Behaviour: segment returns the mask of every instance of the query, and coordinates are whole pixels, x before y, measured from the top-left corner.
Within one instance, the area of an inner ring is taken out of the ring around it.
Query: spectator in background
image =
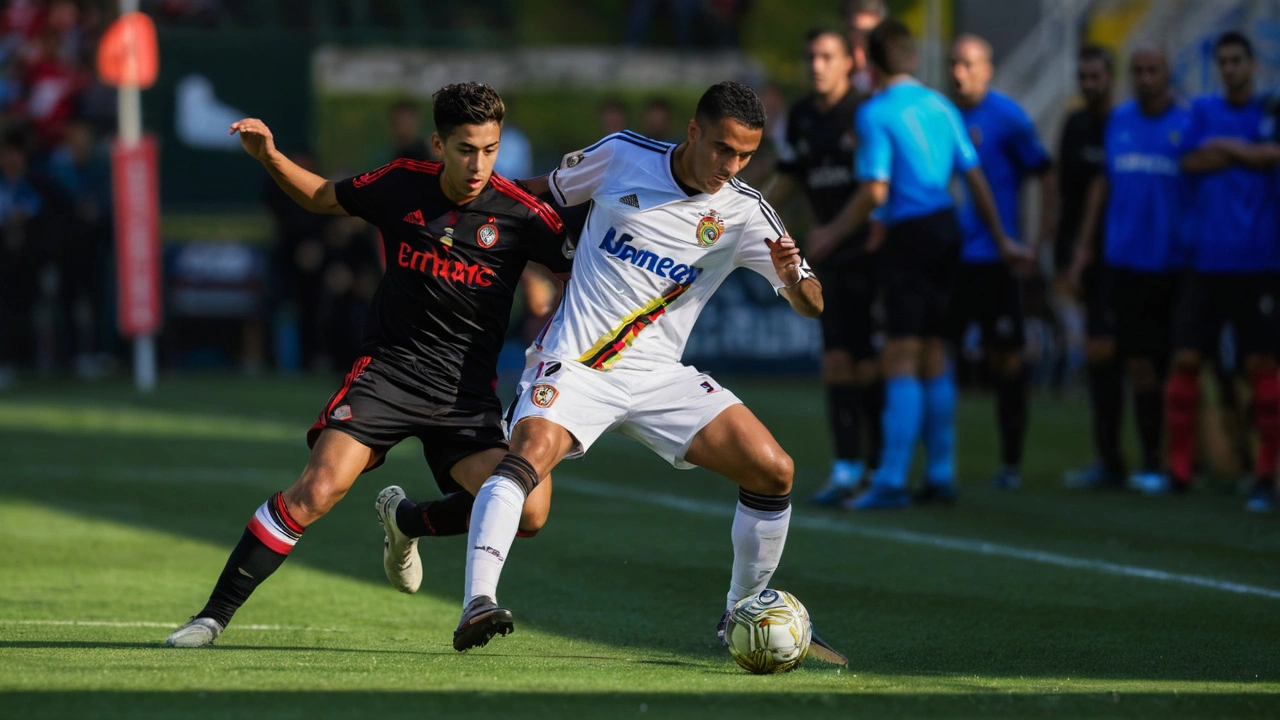
[[[1142,458],[1140,469],[1128,479],[1131,487],[1158,493],[1168,485],[1160,465],[1164,407],[1162,390],[1171,344],[1171,310],[1176,295],[1177,277],[1184,260],[1181,239],[1186,187],[1177,164],[1188,126],[1189,112],[1173,97],[1167,56],[1157,47],[1141,46],[1130,57],[1130,73],[1135,99],[1116,108],[1108,118],[1105,136],[1106,171],[1091,183],[1073,254],[1069,283],[1078,290],[1085,270],[1093,260],[1097,223],[1104,222],[1100,300],[1115,342],[1098,341],[1104,349],[1123,358],[1133,394]]]
[[[664,97],[652,97],[645,102],[642,112],[641,123],[641,134],[649,138],[665,142],[682,142],[684,138],[676,134],[673,128],[672,109],[669,101]]]
[[[108,369],[103,352],[109,344],[105,329],[110,326],[105,313],[107,274],[113,266],[113,248],[111,174],[109,160],[90,123],[83,119],[74,119],[67,123],[64,142],[50,155],[49,176],[70,204],[59,253],[61,314],[69,326],[76,373],[82,377],[99,376]]]
[[[320,270],[321,294],[317,317],[328,369],[348,367],[359,358],[366,316],[371,300],[381,278],[381,267],[372,226],[356,217],[338,216],[325,226],[322,265]]]
[[[875,264],[865,247],[867,228],[863,225],[848,235],[824,258],[814,257],[810,247],[805,247],[822,282],[824,307],[832,309],[820,317],[823,338],[822,377],[827,399],[828,425],[833,441],[833,462],[825,487],[812,497],[815,503],[831,506],[853,496],[859,483],[871,476],[878,465],[884,390],[878,373],[872,307],[878,293]],[[793,105],[787,117],[785,141],[779,145],[776,173],[767,193],[767,201],[776,208],[785,208],[797,190],[802,192],[816,221],[824,224],[836,216],[858,189],[853,173],[856,142],[853,129],[855,113],[863,98],[851,85],[852,52],[844,33],[818,28],[807,33],[805,47],[811,93]]]
[[[607,97],[597,105],[597,114],[603,135],[608,135],[620,132],[629,128],[631,123],[630,112],[626,105],[617,97]]]
[[[867,61],[866,46],[867,36],[877,25],[888,17],[888,10],[884,0],[846,0],[842,12],[845,28],[845,32],[851,46],[854,60],[852,75],[852,85],[860,94],[867,95],[873,91],[873,77]]]
[[[511,179],[527,178],[533,175],[533,157],[532,146],[527,136],[517,127],[511,124],[504,124],[500,137],[500,151],[494,165],[494,172]]]
[[[392,158],[407,158],[416,160],[439,161],[431,150],[422,133],[420,109],[417,103],[410,100],[400,100],[393,104],[388,112],[389,131],[392,147]]]
[[[709,49],[733,49],[740,46],[741,28],[750,6],[750,0],[705,0],[704,6],[705,18],[705,26],[709,32],[710,41],[703,46]]]
[[[62,141],[66,124],[74,112],[77,92],[88,84],[90,76],[87,70],[77,65],[69,39],[51,26],[41,32],[38,52],[25,73],[24,86],[23,111],[35,130],[41,152],[48,152]]]
[[[629,47],[640,47],[648,44],[654,18],[659,12],[665,12],[677,46],[687,50],[694,49],[697,44],[703,0],[631,0],[627,12],[625,42]]]
[[[968,194],[958,213],[964,237],[960,271],[955,282],[951,323],[952,339],[959,342],[972,322],[980,328],[982,346],[990,378],[995,388],[1002,464],[992,483],[1002,489],[1018,489],[1029,411],[1029,381],[1024,358],[1027,342],[1022,282],[1002,259],[1000,248]],[[1001,223],[1008,232],[1019,233],[1022,185],[1027,178],[1036,178],[1040,186],[1040,219],[1038,233],[1025,244],[1033,260],[1056,224],[1057,183],[1051,160],[1029,116],[1013,99],[989,87],[994,73],[991,45],[977,35],[960,35],[952,46],[951,67],[955,90],[954,97],[1001,216]]]
[[[1079,317],[1078,302],[1083,302],[1084,315],[1085,357],[1088,369],[1088,392],[1092,416],[1095,462],[1087,468],[1066,473],[1064,480],[1068,487],[1120,487],[1127,472],[1121,453],[1120,426],[1123,408],[1123,370],[1115,355],[1114,327],[1101,299],[1102,222],[1088,239],[1090,261],[1081,274],[1078,300],[1074,298],[1065,277],[1074,261],[1074,242],[1079,233],[1090,185],[1105,169],[1106,156],[1104,143],[1107,120],[1111,112],[1115,65],[1110,54],[1099,46],[1086,46],[1079,51],[1077,62],[1077,84],[1085,106],[1068,115],[1063,128],[1058,153],[1060,214],[1055,243],[1055,266],[1061,275],[1058,290],[1061,313]],[[1063,325],[1079,325],[1066,320]]]
[[[332,216],[311,213],[297,204],[268,177],[264,181],[261,197],[274,221],[275,229],[275,243],[272,257],[273,295],[273,318],[275,322],[296,322],[298,353],[304,368],[315,370],[327,370],[330,366],[325,356],[322,343],[324,328],[321,319],[321,301],[323,294],[323,274],[326,257],[325,242],[327,228],[334,220]],[[290,159],[304,169],[315,172],[315,160],[306,150],[297,150],[289,154]]]
[[[39,340],[42,346],[50,342],[45,338],[37,338],[33,317],[38,306],[52,302],[50,276],[55,274],[51,266],[54,251],[56,199],[48,187],[32,177],[29,171],[25,145],[20,136],[10,133],[4,139],[0,152],[0,388],[12,383],[15,364],[24,364],[35,358],[31,351]]]
[[[1255,462],[1256,482],[1245,508],[1252,512],[1273,512],[1276,504],[1274,483],[1280,449],[1280,376],[1277,372],[1277,353],[1280,349],[1280,246],[1278,233],[1276,165],[1280,163],[1280,146],[1273,142],[1274,129],[1263,98],[1255,94],[1256,63],[1251,42],[1240,32],[1227,32],[1216,41],[1214,55],[1226,94],[1197,98],[1192,106],[1180,168],[1195,179],[1188,226],[1192,250],[1192,269],[1180,287],[1174,330],[1174,366],[1166,389],[1171,489],[1185,490],[1191,482],[1196,451],[1200,372],[1205,357],[1214,358],[1224,326],[1230,322],[1252,392],[1253,420],[1260,437]]]

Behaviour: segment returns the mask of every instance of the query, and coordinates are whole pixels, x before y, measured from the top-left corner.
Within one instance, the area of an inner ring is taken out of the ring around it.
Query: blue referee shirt
[[[856,153],[855,167],[857,179],[862,182],[878,181],[890,183],[888,200],[876,217],[889,225],[930,214],[955,206],[949,186],[952,177],[978,165],[978,155],[966,134],[958,109],[945,97],[911,79],[893,83],[859,107],[855,123],[859,146]]]
[[[1108,121],[1105,138],[1106,173],[1110,188],[1106,215],[1103,257],[1107,265],[1140,272],[1168,272],[1184,265],[1182,205],[1188,201],[1187,185],[1181,173],[1179,162],[1189,118],[1187,108],[1175,103],[1161,115],[1153,117],[1145,115],[1135,101],[1130,101],[1114,110]]]
[[[1188,174],[1194,194],[1188,220],[1189,239],[1192,247],[1192,265],[1197,271],[1232,273],[1270,271],[1280,270],[1280,235],[1278,231],[1276,169],[1258,170],[1236,164],[1213,172]],[[1220,95],[1197,98],[1192,105],[1184,152],[1190,152],[1199,148],[1212,137],[1232,138],[1251,143],[1270,141],[1275,120],[1267,113],[1262,99],[1255,98],[1242,105],[1233,105]]]
[[[976,106],[959,109],[968,134],[977,151],[981,166],[988,181],[1005,231],[1016,236],[1020,227],[1020,193],[1023,180],[1029,175],[1038,174],[1052,165],[1049,155],[1039,138],[1034,125],[1023,109],[1007,96],[991,90]],[[979,215],[966,188],[959,212],[959,220],[964,233],[962,261],[972,263],[994,263],[1002,261],[994,240]]]

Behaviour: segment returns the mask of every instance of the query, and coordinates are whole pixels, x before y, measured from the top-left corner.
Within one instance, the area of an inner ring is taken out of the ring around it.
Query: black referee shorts
[[[962,235],[953,209],[945,210],[904,221],[889,227],[881,255],[881,271],[885,308],[886,336],[892,339],[909,337],[943,338],[947,336],[950,303],[960,256]]]
[[[313,448],[322,430],[329,428],[341,431],[374,450],[378,457],[374,467],[381,465],[388,450],[407,437],[418,437],[422,443],[424,456],[440,490],[445,494],[462,490],[450,474],[453,465],[466,457],[491,448],[507,448],[507,443],[501,427],[501,406],[495,394],[490,402],[474,403],[465,408],[458,405],[444,406],[430,402],[421,391],[402,381],[398,372],[381,361],[366,356],[359,358],[345,378],[342,386],[327,402],[307,434],[308,446]]]

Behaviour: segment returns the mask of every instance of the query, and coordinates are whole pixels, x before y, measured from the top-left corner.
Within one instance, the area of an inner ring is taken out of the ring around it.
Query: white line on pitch
[[[182,623],[145,621],[103,621],[81,620],[30,620],[0,619],[0,625],[68,626],[91,626],[121,628],[166,628],[175,629]],[[236,624],[235,629],[240,630],[273,631],[343,632],[339,629],[280,625],[244,624]]]
[[[1009,558],[1054,566],[1185,585],[1226,592],[1280,600],[1280,590],[1205,577],[1029,549],[989,542],[896,529],[868,527],[828,519],[793,515],[791,525],[799,528],[937,548],[988,556]],[[143,468],[116,466],[89,467],[66,464],[17,466],[14,470],[25,475],[48,475],[58,477],[88,477],[111,481],[180,481],[266,483],[278,484],[289,481],[290,473],[262,468],[235,468],[223,470],[197,467]],[[618,485],[594,482],[558,475],[556,479],[556,488],[595,496],[617,498],[704,515],[732,517],[735,506],[670,495],[639,491]]]
[[[867,527],[825,519],[793,515],[790,526],[808,529],[932,547],[989,556],[1004,557],[1056,566],[1186,585],[1239,594],[1252,595],[1280,601],[1280,590],[1155,569],[1076,557],[976,540],[971,540],[904,530]],[[557,477],[555,487],[596,496],[618,498],[705,515],[732,517],[735,511],[733,506],[669,495],[644,492],[609,484]]]

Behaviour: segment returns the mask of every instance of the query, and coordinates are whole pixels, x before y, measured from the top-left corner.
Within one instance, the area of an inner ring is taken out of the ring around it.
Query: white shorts
[[[519,383],[516,397],[507,413],[507,429],[512,428],[521,420],[528,417],[544,418],[563,427],[571,433],[576,443],[565,459],[580,458],[601,434],[612,431],[639,441],[676,468],[685,469],[695,467],[683,459],[697,434],[726,408],[742,402],[734,394],[694,367],[676,364],[656,370],[627,370],[596,371],[574,360],[559,360],[541,356],[532,358]]]

